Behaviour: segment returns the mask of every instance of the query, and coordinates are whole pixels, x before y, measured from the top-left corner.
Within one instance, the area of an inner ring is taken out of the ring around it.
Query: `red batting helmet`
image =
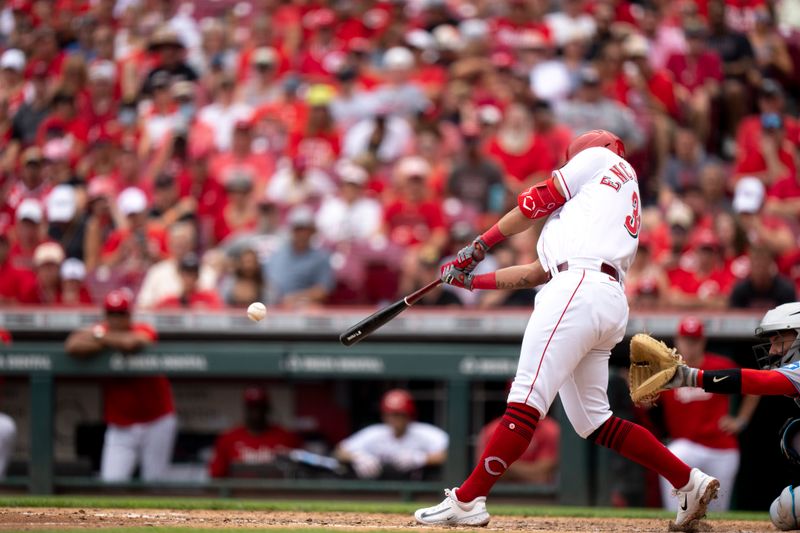
[[[567,149],[566,157],[568,161],[578,153],[590,147],[603,147],[607,148],[621,157],[625,157],[625,148],[623,143],[619,137],[608,131],[604,130],[591,130],[577,137],[572,141]]]
[[[381,401],[381,412],[384,414],[395,413],[404,414],[412,418],[416,417],[416,407],[412,396],[408,391],[401,389],[394,389],[385,393]]]

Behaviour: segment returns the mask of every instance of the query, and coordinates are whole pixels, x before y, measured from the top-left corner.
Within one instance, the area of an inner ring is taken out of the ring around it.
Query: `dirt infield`
[[[341,531],[414,529],[419,530],[437,530],[418,527],[409,515],[328,512],[324,513],[290,512],[186,510],[182,511],[138,509],[6,508],[0,510],[0,530],[69,529],[91,529],[129,527],[220,528],[231,529],[276,528],[328,528]],[[490,526],[475,531],[530,531],[553,532],[582,531],[646,532],[665,532],[668,528],[667,520],[643,519],[535,517],[508,517],[498,516],[493,518]],[[750,521],[712,521],[707,523],[714,532],[738,532],[776,531],[768,522]]]

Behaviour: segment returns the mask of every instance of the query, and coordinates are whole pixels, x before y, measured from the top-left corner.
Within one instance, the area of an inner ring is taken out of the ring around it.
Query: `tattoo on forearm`
[[[521,278],[516,281],[511,281],[507,282],[499,281],[497,283],[498,289],[516,289],[528,287],[530,282],[529,281],[527,274],[523,274]]]

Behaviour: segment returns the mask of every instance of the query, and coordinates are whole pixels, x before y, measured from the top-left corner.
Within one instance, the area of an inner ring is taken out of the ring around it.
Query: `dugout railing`
[[[513,374],[518,359],[519,340],[529,314],[525,312],[477,313],[410,312],[371,340],[346,349],[334,340],[337,332],[364,315],[364,311],[344,311],[333,314],[305,314],[275,313],[265,322],[254,325],[237,314],[155,314],[138,317],[156,325],[164,340],[146,352],[133,357],[115,354],[79,361],[64,355],[62,339],[70,329],[95,322],[96,312],[28,312],[16,309],[0,313],[0,324],[13,332],[16,342],[10,347],[0,348],[0,376],[25,376],[29,380],[30,408],[30,451],[28,476],[6,479],[2,485],[44,495],[63,490],[101,489],[104,485],[96,478],[55,476],[53,450],[55,382],[59,378],[91,377],[96,378],[161,373],[173,378],[373,379],[435,379],[445,384],[444,427],[453,443],[468,443],[471,434],[465,406],[469,405],[471,384],[478,381],[505,381]],[[462,480],[471,464],[466,445],[451,446],[442,481],[280,480],[232,480],[146,484],[139,482],[117,485],[121,489],[205,489],[225,496],[238,490],[259,489],[291,493],[391,491],[410,498],[414,493],[439,491]],[[560,473],[556,485],[498,485],[498,493],[550,497],[562,504],[589,505],[605,501],[604,488],[608,474],[587,442],[577,437],[562,421]],[[761,314],[747,313],[709,315],[706,320],[708,337],[720,340],[748,339]],[[670,338],[682,314],[634,314],[627,332],[647,331]],[[199,342],[184,339],[206,339]]]

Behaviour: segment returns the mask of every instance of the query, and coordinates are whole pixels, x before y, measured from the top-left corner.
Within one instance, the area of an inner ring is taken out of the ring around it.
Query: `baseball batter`
[[[593,130],[574,139],[567,150],[567,163],[548,179],[519,194],[517,207],[505,215],[498,223],[458,253],[456,259],[442,266],[441,278],[446,283],[471,290],[525,288],[546,284],[536,295],[535,306],[523,338],[518,368],[508,399],[506,411],[472,474],[460,487],[445,491],[446,499],[436,506],[417,510],[415,516],[418,523],[434,525],[486,525],[490,520],[485,501],[493,485],[527,448],[539,421],[547,412],[557,393],[574,430],[582,437],[612,449],[666,477],[675,489],[680,503],[675,525],[685,530],[703,515],[719,487],[718,480],[684,464],[643,427],[611,415],[607,394],[609,351],[623,339],[629,311],[622,284],[636,252],[640,227],[640,199],[636,172],[624,158],[624,145],[618,137],[604,130]],[[475,276],[471,272],[490,247],[511,235],[525,231],[536,219],[546,219],[537,244],[538,259],[532,264],[515,266]]]

